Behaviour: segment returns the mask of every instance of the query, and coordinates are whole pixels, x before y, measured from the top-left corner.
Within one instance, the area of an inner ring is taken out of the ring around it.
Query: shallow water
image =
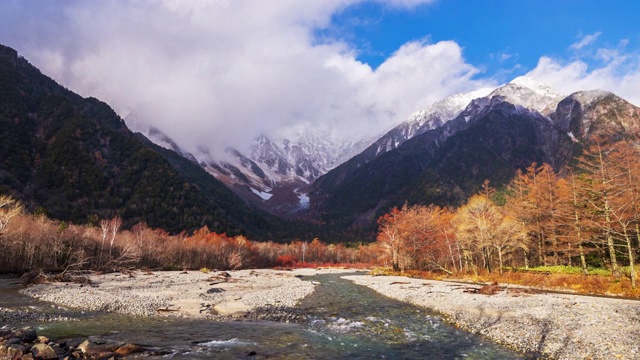
[[[33,324],[41,335],[56,339],[99,335],[103,338],[134,343],[157,350],[157,358],[194,359],[227,359],[246,358],[293,359],[518,359],[524,356],[445,324],[437,315],[423,309],[384,297],[365,287],[357,285],[334,274],[303,278],[320,282],[314,293],[302,301],[300,311],[305,314],[304,321],[296,324],[265,321],[237,321],[219,322],[165,318],[140,318],[111,314],[89,313],[68,309],[61,309],[46,303],[20,295],[15,290],[0,286],[0,307],[27,308],[80,318],[78,322],[58,322]]]

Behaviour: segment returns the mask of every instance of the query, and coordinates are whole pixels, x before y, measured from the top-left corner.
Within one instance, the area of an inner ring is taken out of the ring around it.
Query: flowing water
[[[239,358],[270,359],[520,359],[524,356],[444,323],[438,316],[424,309],[387,298],[365,287],[357,285],[334,274],[303,278],[320,282],[313,294],[303,300],[299,312],[306,315],[301,323],[285,323],[265,321],[234,321],[220,322],[166,318],[138,318],[111,314],[91,313],[59,308],[19,294],[14,288],[0,287],[0,308],[27,308],[81,319],[73,322],[54,322],[33,324],[41,335],[59,339],[97,335],[101,338],[134,343],[153,349],[156,357],[180,359],[235,359]]]

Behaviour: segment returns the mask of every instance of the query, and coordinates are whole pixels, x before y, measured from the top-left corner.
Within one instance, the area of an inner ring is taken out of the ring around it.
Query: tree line
[[[206,226],[190,234],[183,232],[174,236],[161,229],[154,229],[141,222],[128,229],[123,229],[122,218],[103,219],[94,225],[76,225],[49,219],[45,215],[25,213],[22,204],[9,196],[0,195],[0,273],[14,272],[21,273],[35,270],[63,272],[73,270],[93,270],[110,271],[133,267],[165,270],[202,269],[234,270],[248,268],[287,267],[360,264],[372,264],[381,256],[376,244],[372,246],[347,247],[341,244],[327,244],[317,239],[307,242],[297,240],[286,244],[270,242],[254,242],[243,236],[229,236],[210,231]]]
[[[385,261],[397,270],[414,269],[443,271],[447,273],[463,272],[477,274],[479,270],[501,273],[506,267],[519,268],[560,265],[581,267],[584,274],[588,274],[590,267],[608,267],[616,278],[627,274],[635,288],[637,275],[635,265],[640,239],[640,149],[636,143],[625,141],[610,143],[594,140],[573,163],[559,173],[547,164],[531,164],[528,168],[518,171],[510,183],[498,193],[485,181],[482,190],[457,209],[418,205],[396,208],[379,218],[377,242],[385,251]]]

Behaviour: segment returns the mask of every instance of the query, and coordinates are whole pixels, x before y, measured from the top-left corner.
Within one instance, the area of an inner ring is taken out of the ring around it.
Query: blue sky
[[[506,81],[534,69],[541,56],[545,55],[569,61],[579,57],[593,67],[602,63],[588,54],[588,50],[599,46],[616,47],[624,40],[628,41],[627,50],[636,51],[640,48],[640,1],[563,0],[559,1],[529,0],[445,0],[421,5],[411,10],[390,8],[384,4],[367,2],[351,6],[333,15],[331,27],[317,31],[319,39],[328,36],[340,38],[350,43],[360,51],[358,59],[376,67],[407,41],[423,39],[433,42],[452,39],[462,47],[467,61],[483,69],[485,76],[498,75]],[[597,34],[595,40],[581,49],[570,48],[586,36]]]
[[[112,106],[133,129],[144,131],[151,126],[161,129],[189,151],[207,148],[213,158],[230,146],[246,150],[258,135],[293,138],[309,131],[324,137],[355,139],[377,136],[408,118],[410,114],[452,94],[499,86],[520,75],[529,76],[566,95],[578,90],[607,89],[640,106],[640,1],[547,0],[328,0],[132,0],[86,1],[4,0],[0,2],[0,43],[10,46],[52,78],[80,95],[97,97]]]

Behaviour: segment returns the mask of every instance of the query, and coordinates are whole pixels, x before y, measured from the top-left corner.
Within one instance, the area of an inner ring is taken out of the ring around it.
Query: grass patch
[[[559,291],[567,291],[579,294],[594,295],[620,296],[634,298],[640,298],[640,287],[633,289],[628,275],[630,271],[629,267],[621,268],[622,277],[614,278],[608,269],[589,268],[589,276],[583,276],[581,267],[553,266],[526,269],[518,269],[506,270],[503,274],[482,272],[477,275],[461,273],[450,275],[442,273],[410,270],[402,273],[394,271],[390,268],[376,268],[371,271],[370,275],[399,275],[432,280],[455,280],[476,283],[490,283],[509,284],[525,286],[546,290]]]
[[[538,266],[540,267],[528,268],[517,268],[516,271],[523,272],[539,273],[560,274],[569,274],[582,275],[583,271],[581,267],[573,266]],[[588,270],[589,275],[611,276],[611,271],[607,269],[601,268],[593,268],[589,267]]]

